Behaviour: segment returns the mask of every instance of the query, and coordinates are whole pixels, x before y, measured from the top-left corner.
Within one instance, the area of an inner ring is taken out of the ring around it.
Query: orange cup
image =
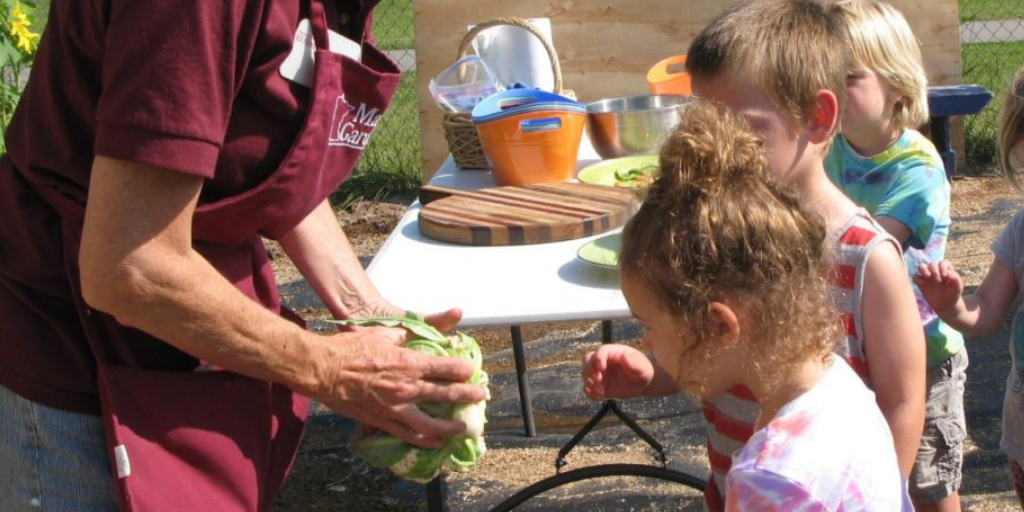
[[[493,175],[498,185],[519,185],[569,181],[575,177],[578,151],[586,121],[586,113],[556,110],[536,110],[483,123],[476,126],[482,147],[493,167]]]
[[[650,68],[647,74],[647,78],[652,94],[659,95],[691,95],[690,77],[682,68],[686,61],[686,55],[677,55],[660,61]]]

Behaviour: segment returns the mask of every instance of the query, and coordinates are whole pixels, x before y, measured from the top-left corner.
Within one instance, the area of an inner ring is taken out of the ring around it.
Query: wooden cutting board
[[[476,190],[465,190],[433,186],[422,186],[419,199],[424,206],[419,213],[419,229],[423,235],[438,240],[458,244],[479,246],[522,245],[574,239],[601,233],[621,226],[638,210],[639,202],[634,192],[628,189],[578,183],[552,183],[532,185],[495,187]]]

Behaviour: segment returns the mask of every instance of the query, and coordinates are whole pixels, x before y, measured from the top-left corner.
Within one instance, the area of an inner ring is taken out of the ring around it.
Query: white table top
[[[462,327],[518,325],[541,322],[617,319],[631,316],[619,287],[618,270],[594,266],[577,259],[576,254],[581,245],[609,233],[566,241],[529,245],[484,247],[459,245],[435,241],[420,234],[417,222],[420,205],[415,201],[367,268],[368,275],[385,298],[398,306],[421,313],[434,313],[457,307],[464,311]],[[434,185],[473,189],[496,185],[489,171],[457,169],[450,156],[430,181]],[[578,169],[600,160],[584,136],[579,155]]]

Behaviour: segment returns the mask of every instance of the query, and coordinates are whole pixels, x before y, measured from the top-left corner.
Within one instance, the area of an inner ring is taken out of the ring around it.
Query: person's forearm
[[[324,337],[307,332],[242,294],[193,248],[191,228],[203,181],[200,177],[117,159],[97,157],[94,162],[79,254],[82,294],[87,303],[206,361],[252,377],[278,382],[358,421],[380,427],[406,441],[423,446],[439,446],[442,437],[463,432],[464,424],[431,418],[411,404],[420,401],[474,402],[483,399],[483,388],[463,383],[472,376],[473,367],[462,360],[426,356],[414,351],[398,348],[407,335],[404,329],[376,327]]]
[[[242,294],[200,255],[192,250],[186,253],[165,253],[161,251],[140,251],[124,264],[111,269],[88,268],[83,270],[83,289],[91,305],[192,355],[227,369],[257,378],[278,382],[301,393],[312,394],[317,391],[321,370],[312,365],[333,358],[332,348],[319,337],[278,316]]]
[[[954,306],[942,311],[936,310],[936,314],[950,326],[964,334],[973,335],[987,335],[996,331],[1005,320],[1003,314],[997,314],[997,308],[988,304],[984,296],[972,294],[960,298]]]
[[[681,388],[671,374],[658,364],[656,360],[649,354],[648,355],[654,364],[655,372],[653,377],[650,383],[641,395],[648,397],[661,397],[673,395],[681,391]]]
[[[350,318],[371,308],[382,301],[380,294],[369,279],[344,232],[335,216],[329,203],[325,200],[290,232],[279,239],[279,243],[335,318]]]

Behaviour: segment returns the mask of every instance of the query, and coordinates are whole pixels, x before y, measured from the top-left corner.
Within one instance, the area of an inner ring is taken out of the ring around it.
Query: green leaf
[[[448,350],[437,343],[429,340],[421,339],[416,339],[407,342],[402,346],[428,355],[446,357],[450,355]]]
[[[397,475],[409,480],[424,483],[428,482],[436,477],[442,468],[442,465],[447,455],[447,450],[443,448],[441,449],[420,449],[415,464],[407,471]]]
[[[0,38],[0,65],[5,67],[11,65],[21,63],[23,58],[21,51],[15,46],[13,42],[6,38]],[[4,81],[6,84],[7,80],[6,73],[4,73]]]
[[[449,446],[450,456],[449,454],[450,465],[452,469],[458,472],[463,472],[471,468],[477,461],[481,453],[478,453],[477,444],[473,439],[467,436],[460,436],[446,441]]]
[[[478,403],[464,404],[425,402],[417,404],[420,410],[433,418],[454,419],[466,422],[468,435],[464,434],[446,439],[442,449],[418,448],[391,435],[383,432],[351,444],[350,449],[353,454],[366,460],[375,467],[390,468],[398,477],[419,482],[426,482],[436,477],[442,469],[447,468],[457,471],[467,471],[485,451],[483,435],[486,418],[486,400]],[[349,326],[370,326],[403,327],[411,333],[412,338],[405,343],[405,347],[428,355],[457,357],[471,362],[475,372],[468,382],[487,386],[487,375],[482,368],[483,355],[479,345],[473,337],[461,332],[446,336],[415,314],[408,313],[402,317],[372,318],[353,320],[332,320],[331,323]]]
[[[370,326],[403,327],[405,328],[418,339],[424,339],[441,343],[447,343],[446,337],[438,330],[414,315],[410,317],[408,312],[406,317],[387,317],[346,320],[328,320],[329,323],[350,326]]]
[[[354,455],[367,461],[370,465],[380,468],[389,468],[403,460],[414,447],[405,441],[386,433],[379,433],[354,442],[349,445],[349,451]]]

